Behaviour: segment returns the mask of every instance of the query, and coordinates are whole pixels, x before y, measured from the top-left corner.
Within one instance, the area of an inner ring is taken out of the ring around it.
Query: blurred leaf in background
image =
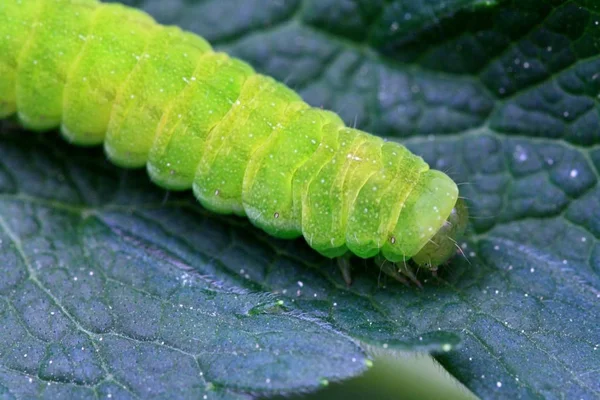
[[[315,394],[279,397],[273,400],[281,400],[288,398],[295,400],[357,400],[362,399],[385,400],[433,400],[437,399],[454,400],[473,400],[478,399],[452,377],[432,358],[426,354],[410,353],[394,353],[377,351],[378,355],[374,361],[374,366],[363,375],[357,378],[337,384],[333,384]]]

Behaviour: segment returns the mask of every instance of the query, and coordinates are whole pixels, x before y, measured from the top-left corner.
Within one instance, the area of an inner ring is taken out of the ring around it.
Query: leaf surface
[[[436,279],[423,273],[424,290],[404,287],[383,277],[373,263],[355,260],[353,287],[346,287],[334,263],[315,254],[302,242],[271,239],[240,219],[210,215],[197,205],[190,194],[167,194],[151,186],[143,172],[120,171],[106,164],[100,151],[72,148],[51,136],[39,137],[4,123],[0,145],[0,260],[4,276],[0,284],[0,394],[22,398],[29,394],[52,397],[55,393],[85,395],[113,392],[133,396],[236,397],[251,393],[291,392],[316,388],[322,379],[340,379],[359,374],[365,366],[364,344],[389,348],[436,351],[443,366],[475,393],[486,398],[594,398],[600,395],[600,188],[597,181],[600,170],[600,4],[591,0],[436,1],[306,0],[302,1],[222,0],[171,2],[149,0],[133,2],[164,23],[176,24],[206,36],[217,47],[250,61],[257,69],[288,83],[312,104],[338,111],[349,124],[406,144],[459,182],[473,216],[468,237],[460,245],[465,257],[456,257]]]

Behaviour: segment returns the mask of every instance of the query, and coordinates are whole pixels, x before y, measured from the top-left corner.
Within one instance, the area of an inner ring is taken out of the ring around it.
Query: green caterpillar
[[[337,114],[308,106],[294,91],[268,77],[256,73],[248,64],[214,51],[203,38],[174,27],[161,26],[144,12],[117,4],[103,4],[93,0],[1,0],[0,5],[0,119],[16,114],[24,127],[37,132],[59,127],[64,137],[74,144],[88,146],[103,144],[109,159],[120,167],[135,168],[146,166],[152,181],[169,190],[192,189],[202,205],[211,211],[247,216],[253,224],[278,238],[304,237],[312,248],[330,258],[353,254],[363,258],[381,256],[395,264],[412,259],[417,265],[435,269],[455,254],[455,240],[463,234],[468,217],[455,183],[442,172],[430,169],[424,161],[400,145],[345,126]]]

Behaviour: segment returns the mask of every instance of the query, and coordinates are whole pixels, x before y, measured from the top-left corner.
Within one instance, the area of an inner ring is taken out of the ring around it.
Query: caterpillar
[[[94,0],[1,0],[0,5],[0,119],[15,115],[24,127],[34,132],[59,128],[65,140],[80,146],[103,145],[108,159],[122,168],[147,168],[151,181],[168,190],[192,190],[202,206],[217,213],[246,216],[253,224],[275,237],[289,239],[303,236],[312,248],[326,257],[339,259],[344,277],[348,278],[347,256],[380,257],[396,266],[411,260],[412,265],[435,270],[455,253],[456,240],[463,235],[468,217],[467,208],[459,198],[457,185],[444,173],[433,169],[403,146],[346,126],[336,113],[308,106],[294,91],[271,78],[257,73],[245,62],[214,50],[203,38],[175,27],[162,26],[142,11],[119,4],[104,4]],[[398,269],[412,278],[409,267]]]

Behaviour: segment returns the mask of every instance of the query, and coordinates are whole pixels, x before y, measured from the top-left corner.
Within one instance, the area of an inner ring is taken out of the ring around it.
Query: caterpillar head
[[[429,241],[412,259],[419,267],[424,267],[433,270],[437,270],[437,267],[450,259],[455,253],[457,249],[457,241],[461,238],[465,231],[468,221],[468,210],[464,201],[459,198],[456,203],[450,214],[442,226],[437,232]]]

